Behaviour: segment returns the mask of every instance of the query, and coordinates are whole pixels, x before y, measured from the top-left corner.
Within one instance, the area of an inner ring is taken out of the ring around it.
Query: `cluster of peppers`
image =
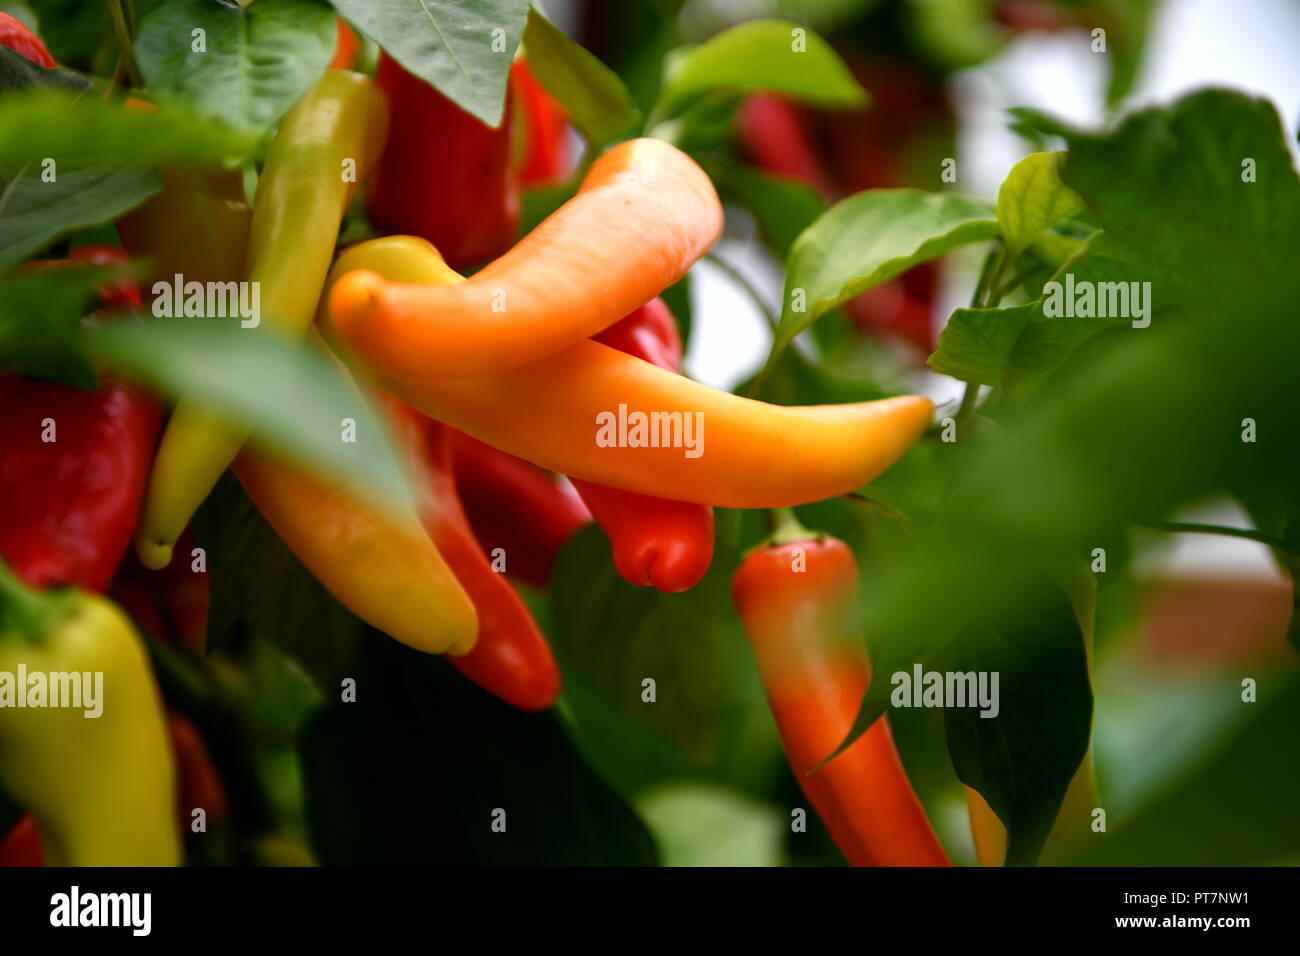
[[[339,58],[280,124],[249,207],[238,170],[165,169],[163,190],[117,224],[127,255],[162,276],[260,283],[268,331],[346,356],[390,421],[421,495],[408,513],[396,513],[264,449],[245,448],[246,431],[183,395],[158,438],[161,413],[148,395],[111,380],[92,393],[5,376],[5,421],[0,552],[27,584],[3,577],[0,665],[47,661],[51,670],[104,670],[115,716],[100,723],[0,710],[0,782],[35,815],[47,861],[175,864],[180,854],[171,812],[176,772],[165,716],[141,641],[126,616],[104,597],[133,535],[139,564],[161,575],[182,575],[188,552],[172,558],[193,514],[229,467],[269,524],[324,586],[357,616],[414,649],[444,654],[466,677],[515,707],[538,712],[556,701],[562,682],[548,643],[506,575],[544,585],[562,540],[592,517],[609,536],[615,568],[627,581],[672,593],[696,585],[713,560],[713,508],[784,508],[854,491],[889,467],[928,427],[932,404],[916,396],[837,406],[778,407],[708,388],[680,374],[681,339],[659,292],[681,279],[720,235],[723,213],[711,181],[684,152],[653,138],[627,141],[593,159],[574,198],[516,242],[519,187],[563,175],[569,164],[564,116],[520,61],[514,67],[506,121],[491,130],[381,53],[376,79],[349,71],[342,41]],[[856,560],[842,541],[787,529],[749,554],[735,574],[733,597],[752,642],[789,762],[838,845],[854,864],[946,864],[944,856],[900,765],[884,721],[813,774],[849,730],[870,674],[858,624]],[[708,438],[694,457],[669,444],[596,440],[601,417],[621,410],[702,419]],[[335,252],[344,211],[360,188],[379,237]],[[58,443],[40,442],[42,421],[58,421]],[[112,826],[99,819],[96,806],[115,808]],[[482,265],[468,280],[454,269]],[[339,176],[350,159],[357,176]]]

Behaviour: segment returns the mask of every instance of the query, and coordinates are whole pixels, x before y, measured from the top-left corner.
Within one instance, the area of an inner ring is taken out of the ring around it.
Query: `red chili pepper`
[[[512,173],[512,124],[509,97],[500,127],[491,129],[423,80],[405,71],[397,62],[381,52],[376,79],[389,98],[392,118],[386,147],[370,178],[366,204],[372,222],[380,232],[421,236],[434,244],[450,266],[458,269],[495,258],[512,246],[520,216],[518,185]]]
[[[754,165],[779,175],[802,180],[814,186],[829,200],[832,190],[810,130],[808,118],[801,107],[789,100],[774,93],[760,92],[748,97],[742,104],[737,117],[737,130],[743,150]]]
[[[39,38],[14,17],[5,13],[0,13],[0,46],[8,47],[34,63],[47,68],[56,68],[57,64]]]
[[[175,635],[183,647],[196,654],[202,654],[206,646],[207,625],[211,594],[209,572],[194,570],[192,556],[195,543],[187,530],[176,544],[176,556],[166,568],[156,571],[145,568],[132,553],[127,556],[113,581],[112,596],[130,615],[143,632],[160,644],[169,645]]]
[[[355,59],[360,45],[358,38],[355,33],[342,18],[336,15],[337,27],[336,49],[329,65],[329,69],[350,69]]]
[[[541,711],[551,706],[560,692],[560,676],[551,650],[521,598],[502,574],[494,570],[473,533],[457,493],[454,478],[454,451],[451,429],[391,399],[393,418],[419,486],[424,489],[420,516],[430,537],[475,605],[479,621],[478,641],[468,654],[447,657],[447,661],[473,682],[508,703],[525,711]]]
[[[91,266],[124,270],[122,275],[98,287],[96,291],[106,309],[116,311],[141,309],[142,301],[135,279],[128,270],[130,261],[126,253],[119,247],[96,244],[88,244],[72,249],[68,254],[70,262],[81,263]]]
[[[713,557],[714,514],[710,506],[664,499],[629,492],[577,479],[571,479],[581,498],[610,539],[615,568],[624,579],[636,585],[649,585],[668,593],[676,593],[694,586],[706,573]],[[593,338],[598,341],[673,372],[679,371],[683,348],[675,321],[668,307],[657,297]]]
[[[27,813],[22,816],[0,843],[0,867],[35,867],[44,865],[44,859],[37,822],[33,814]]]
[[[11,375],[0,375],[0,528],[0,554],[26,582],[36,587],[63,584],[104,592],[130,543],[157,438],[162,412],[156,399],[134,386],[107,377],[98,389],[87,391]],[[101,265],[127,262],[121,250],[101,247],[82,252],[76,261]],[[139,306],[139,292],[115,282],[101,293],[117,305]],[[74,263],[35,263],[35,267],[79,267]]]
[[[457,491],[475,535],[486,556],[501,548],[506,556],[507,574],[539,587],[546,587],[558,551],[574,532],[592,517],[577,495],[554,474],[449,427]]]
[[[567,117],[562,107],[536,79],[525,61],[521,59],[513,63],[511,78],[513,94],[522,113],[524,133],[523,150],[517,173],[520,182],[525,185],[552,183],[564,177],[570,167],[571,161],[567,131]]]
[[[780,736],[793,772],[840,850],[852,865],[944,866],[949,863],[905,774],[883,716],[851,746],[814,772],[808,773],[835,750],[852,726],[871,676],[860,627],[857,566],[852,551],[841,541],[824,537],[759,547],[746,557],[734,576],[732,594],[757,660]]]

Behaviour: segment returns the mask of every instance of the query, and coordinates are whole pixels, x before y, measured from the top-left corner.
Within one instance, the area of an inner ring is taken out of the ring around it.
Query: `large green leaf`
[[[675,776],[705,776],[750,786],[771,772],[774,757],[772,727],[755,668],[729,597],[729,579],[737,560],[736,551],[720,540],[712,569],[698,585],[683,594],[669,595],[625,582],[614,570],[607,542],[599,528],[588,527],[567,544],[555,566],[550,591],[551,639],[565,676],[565,699],[579,744],[607,778],[624,793],[633,793],[656,781]],[[643,701],[643,680],[655,681],[656,701]]]
[[[1211,90],[1187,96],[1170,107],[1137,112],[1109,133],[1087,134],[1061,128],[1071,149],[1062,176],[1095,214],[1127,275],[1150,278],[1165,312],[1142,330],[1125,326],[1092,340],[1063,366],[995,446],[955,459],[966,471],[933,525],[921,555],[884,569],[866,613],[877,671],[854,732],[863,730],[889,706],[888,674],[931,659],[974,618],[1025,611],[1028,596],[1021,585],[1035,570],[1089,555],[1098,542],[1123,540],[1129,523],[1160,517],[1187,503],[1239,486],[1249,475],[1288,481],[1300,467],[1300,401],[1293,384],[1300,371],[1300,328],[1293,320],[1300,283],[1291,252],[1300,245],[1300,189],[1281,122],[1272,106],[1238,93]],[[1257,159],[1259,180],[1243,183],[1238,172],[1243,155]],[[1253,418],[1268,441],[1242,442],[1242,420]]]
[[[459,0],[332,0],[339,13],[410,72],[431,84],[465,110],[493,128],[501,123],[510,66],[524,31],[531,0],[474,0],[473,4]]]
[[[438,657],[420,654],[369,630],[356,677],[356,702],[335,702],[321,710],[306,729],[302,743],[306,810],[313,843],[324,865],[654,865],[658,858],[650,834],[625,802],[583,761],[552,713],[527,714],[511,708],[469,682]],[[410,816],[393,810],[408,805],[425,824],[413,826]],[[504,823],[504,832],[493,830],[494,819]]]
[[[573,124],[586,138],[595,153],[607,144],[633,131],[641,118],[623,81],[591,53],[571,39],[533,8],[529,14],[523,41],[529,68],[541,84],[561,103]]]
[[[8,47],[0,47],[0,93],[35,87],[43,87],[72,94],[85,93],[91,89],[91,84],[86,78],[69,70],[44,67],[31,61]]]
[[[326,70],[337,38],[332,8],[322,0],[263,0],[247,5],[224,4],[207,0],[173,0],[155,8],[141,20],[134,44],[135,57],[149,88],[160,101],[185,104],[201,114],[217,119],[235,128],[262,133],[280,119]]]
[[[782,20],[766,19],[747,22],[718,34],[701,45],[677,51],[669,62],[668,71],[654,115],[659,119],[666,118],[697,97],[716,90],[770,90],[820,107],[849,109],[864,106],[868,96],[832,48],[819,35],[798,24]]]
[[[413,500],[405,472],[394,452],[386,427],[334,361],[311,349],[267,331],[240,328],[239,324],[218,319],[162,319],[140,324],[117,324],[91,332],[92,350],[115,366],[172,395],[186,395],[252,431],[252,441],[346,482],[362,492],[402,506]],[[354,421],[353,441],[344,440],[344,420]]]
[[[1000,188],[997,203],[997,217],[1001,227],[1008,255],[1014,257],[1054,226],[1082,211],[1084,207],[1081,198],[1062,183],[1059,177],[1059,168],[1065,154],[1061,152],[1041,152],[1028,155],[1013,166]]]
[[[955,770],[963,782],[980,792],[1008,828],[1007,865],[1030,865],[1036,860],[1055,821],[1067,789],[1087,749],[1090,735],[1092,706],[1084,641],[1072,606],[1062,590],[1046,580],[1029,581],[1025,589],[1033,593],[1033,606],[1009,619],[963,635],[946,647],[937,669],[942,673],[997,675],[997,712],[991,718],[978,707],[948,707],[944,709],[945,727]]]
[[[780,351],[800,332],[824,313],[847,300],[898,275],[917,264],[941,256],[965,244],[997,237],[999,228],[992,209],[981,200],[955,192],[931,192],[915,189],[866,190],[839,202],[802,233],[792,247],[788,261],[784,305],[773,353]]]

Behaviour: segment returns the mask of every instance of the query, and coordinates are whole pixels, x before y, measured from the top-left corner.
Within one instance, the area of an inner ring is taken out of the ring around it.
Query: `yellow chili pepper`
[[[49,866],[171,866],[180,864],[181,853],[176,814],[176,777],[167,725],[144,646],[125,614],[113,602],[92,593],[68,590],[42,594],[27,588],[0,562],[0,783],[38,819],[44,857]]]
[[[272,145],[255,196],[248,256],[248,278],[260,291],[260,313],[276,333],[300,337],[310,324],[331,260],[342,216],[350,199],[382,150],[388,124],[388,108],[382,93],[367,76],[341,70],[329,70],[285,118]],[[150,480],[136,547],[141,562],[152,569],[168,565],[175,541],[247,439],[247,429],[232,424],[199,403],[182,398],[166,429]]]

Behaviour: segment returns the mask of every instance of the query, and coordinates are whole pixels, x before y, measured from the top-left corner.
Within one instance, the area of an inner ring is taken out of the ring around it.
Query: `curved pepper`
[[[563,108],[537,80],[524,59],[518,59],[512,64],[511,75],[512,93],[523,117],[524,142],[517,173],[521,183],[527,185],[543,185],[556,182],[566,175],[570,162],[567,134],[567,119]]]
[[[387,108],[381,93],[367,77],[342,70],[329,70],[282,121],[259,180],[248,248],[248,280],[259,285],[262,320],[278,333],[300,337],[310,324],[333,253],[337,232],[348,200],[377,158],[387,125]],[[249,432],[183,397],[167,426],[150,481],[144,515],[136,540],[137,555],[146,567],[162,568],[170,561],[173,544],[243,444]],[[353,169],[356,177],[343,175]]]
[[[711,388],[587,339],[543,359],[495,373],[443,380],[385,364],[386,355],[371,352],[367,337],[352,337],[344,324],[345,343],[354,347],[386,390],[426,414],[537,465],[577,478],[661,498],[736,508],[770,507],[819,501],[859,488],[886,470],[922,435],[930,420],[933,404],[922,396],[907,396],[854,404],[792,407],[768,405]],[[411,237],[393,237],[355,245],[340,258],[330,280],[359,268],[379,271],[407,283],[453,282],[458,278],[430,245]],[[678,412],[681,422],[704,423],[698,457],[687,457],[687,447],[637,447],[618,443],[620,405],[626,415]]]
[[[390,399],[394,420],[423,494],[421,516],[428,533],[472,599],[479,619],[479,641],[470,653],[448,659],[464,676],[509,704],[526,711],[541,711],[551,706],[560,692],[560,675],[551,651],[525,604],[503,575],[492,568],[474,535],[455,491],[451,430]]]
[[[546,587],[559,549],[591,516],[579,496],[562,484],[562,479],[526,461],[500,451],[454,429],[449,429],[457,493],[484,554],[491,556],[498,548],[505,552],[508,575],[539,587]]]
[[[414,513],[400,519],[367,504],[346,487],[324,481],[299,468],[244,451],[235,462],[234,473],[269,524],[321,584],[354,614],[406,645],[428,653],[464,654],[474,646],[479,624],[472,603]]]
[[[852,865],[945,866],[949,863],[903,770],[886,721],[880,720],[843,752],[810,774],[838,746],[854,723],[871,672],[860,628],[857,567],[853,554],[843,542],[824,537],[759,547],[746,557],[733,578],[732,594],[756,658],[781,739],[793,772],[838,847]]]
[[[174,806],[176,778],[163,711],[144,646],[127,618],[111,601],[85,592],[67,591],[39,594],[25,587],[0,563],[0,694],[10,698],[0,710],[0,782],[39,822],[44,859],[53,866],[177,866],[181,855]],[[33,692],[33,674],[102,674],[97,717],[86,717],[87,700],[80,706],[14,706],[14,695]],[[16,682],[21,667],[27,678],[25,685]]]
[[[0,45],[11,49],[36,64],[48,68],[56,68],[57,64],[39,38],[14,17],[6,13],[0,12]]]
[[[714,549],[714,520],[711,506],[646,496],[577,479],[573,485],[609,538],[615,567],[624,579],[636,585],[650,585],[665,593],[676,593],[694,587],[709,569]],[[598,335],[595,340],[675,373],[679,369],[682,347],[675,320],[663,300],[656,298]]]
[[[391,281],[365,270],[338,280],[329,296],[330,321],[349,343],[387,376],[425,379],[497,371],[546,356],[606,328],[681,278],[715,241],[722,227],[722,210],[711,182],[693,160],[671,145],[656,139],[639,139],[620,144],[595,161],[576,195],[507,252],[463,283],[438,286]]]
[[[460,268],[493,259],[507,250],[516,238],[520,208],[518,184],[512,172],[513,129],[510,96],[499,127],[490,128],[422,79],[409,73],[385,53],[380,54],[375,80],[389,99],[393,118],[385,151],[374,171],[365,198],[372,223],[380,232],[418,235],[436,244],[448,261]]]

